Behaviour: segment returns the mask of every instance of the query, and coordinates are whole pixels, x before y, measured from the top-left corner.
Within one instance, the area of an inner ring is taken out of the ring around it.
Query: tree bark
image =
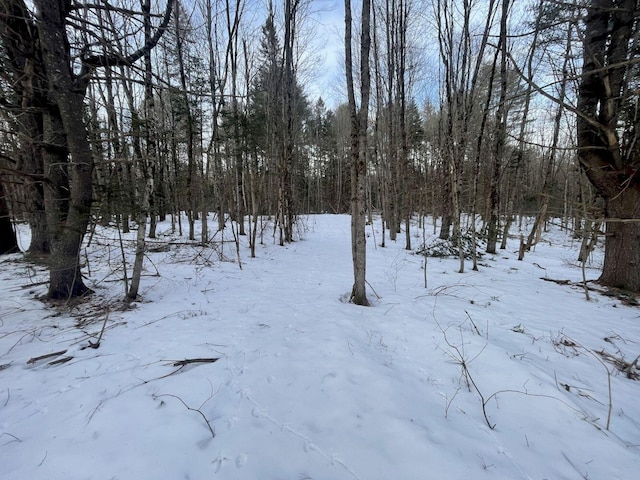
[[[487,233],[487,245],[486,249],[487,253],[495,254],[499,228],[500,180],[507,133],[507,107],[506,103],[507,95],[507,53],[508,49],[507,40],[507,24],[509,9],[509,0],[502,0],[502,10],[500,26],[500,36],[498,46],[500,50],[500,92],[496,118],[494,153],[492,161],[492,173],[490,183],[489,208],[489,219]]]
[[[294,217],[292,177],[294,158],[294,91],[295,87],[294,56],[294,44],[296,40],[296,27],[299,4],[299,0],[285,0],[284,66],[283,70],[284,80],[284,117],[283,121],[284,133],[280,174],[280,214],[284,229],[284,241],[289,243],[293,241],[293,231]]]
[[[6,199],[3,183],[0,181],[0,255],[19,252],[19,248],[17,242],[15,233],[9,214],[8,203]]]
[[[44,193],[51,244],[50,281],[48,296],[53,299],[68,298],[82,295],[91,291],[82,281],[79,258],[80,248],[89,222],[92,199],[92,183],[93,157],[84,120],[84,100],[94,69],[108,65],[130,64],[138,60],[158,42],[168,23],[173,3],[169,0],[161,25],[152,38],[145,42],[144,46],[128,56],[120,55],[82,55],[80,72],[76,72],[73,67],[74,61],[67,32],[67,20],[73,9],[72,3],[55,0],[34,0],[42,59],[46,74],[48,97],[51,106],[43,115],[43,156],[45,160],[45,175],[49,181]]]
[[[145,233],[146,235],[147,218],[148,214],[154,215],[150,210],[150,203],[154,188],[153,175],[157,146],[155,136],[154,101],[151,56],[149,51],[144,54],[144,63],[145,67],[144,82],[145,99],[144,106],[144,129],[146,149],[146,156],[138,158],[140,175],[138,186],[138,198],[140,203],[137,221],[136,249],[130,287],[125,297],[129,300],[135,300],[138,296],[139,288],[142,274],[144,257],[146,250]],[[142,4],[145,40],[148,41],[151,36],[150,0],[143,0]],[[155,232],[149,232],[154,234],[155,238]]]
[[[634,106],[639,95],[633,87],[638,69],[629,63],[637,54],[638,15],[640,7],[635,0],[592,0],[587,13],[583,37],[583,63],[581,81],[578,92],[577,115],[578,159],[588,178],[604,199],[606,228],[604,268],[599,281],[604,285],[627,289],[636,292],[640,291],[640,151],[637,139],[638,111]]]
[[[605,252],[603,272],[599,280],[604,285],[640,292],[640,190],[636,188],[626,189],[617,196],[605,200],[606,231],[605,238]]]
[[[69,190],[68,196],[60,189],[49,196],[46,207],[58,221],[57,225],[50,226],[51,241],[50,282],[48,296],[53,299],[66,298],[82,295],[90,291],[84,284],[81,277],[79,257],[80,247],[89,222],[92,193],[92,178],[93,160],[83,119],[84,106],[83,102],[86,89],[85,79],[74,78],[70,66],[70,51],[66,40],[65,19],[68,14],[69,5],[53,0],[35,0],[34,3],[39,13],[40,20],[38,27],[42,43],[43,61],[48,75],[50,100],[58,109],[55,115],[51,115],[50,121],[45,123],[45,142],[56,135],[56,124],[59,120],[64,133],[69,154],[68,161]],[[62,166],[49,164],[49,177],[54,170],[61,170]],[[68,211],[62,211],[60,203],[68,203]],[[54,174],[59,177],[61,171]]]
[[[30,253],[38,255],[50,253],[50,247],[44,202],[43,171],[43,159],[39,147],[42,140],[42,111],[47,110],[45,74],[40,51],[37,47],[39,42],[38,34],[28,10],[23,0],[4,0],[2,4],[2,15],[0,15],[0,36],[7,59],[3,69],[7,84],[12,85],[5,94],[8,98],[13,93],[13,103],[7,106],[10,113],[6,116],[12,120],[10,127],[18,136],[20,150],[15,168],[22,174],[19,178],[22,183],[25,206],[25,214],[31,230],[31,242],[28,249]]]
[[[368,306],[369,302],[366,296],[366,266],[365,203],[368,111],[370,90],[369,52],[371,43],[370,34],[370,18],[371,0],[362,0],[362,15],[360,47],[360,77],[361,87],[360,108],[358,112],[355,100],[352,65],[352,27],[351,4],[350,0],[345,0],[345,55],[347,86],[351,119],[351,225],[352,257],[354,273],[354,282],[350,299],[353,304]]]
[[[188,207],[189,240],[195,240],[195,222],[197,214],[197,191],[196,164],[194,144],[195,145],[194,119],[189,94],[187,74],[184,57],[185,32],[187,27],[183,22],[180,15],[180,8],[177,7],[174,15],[175,27],[176,53],[178,62],[182,101],[185,114],[185,120],[187,156],[187,185]]]

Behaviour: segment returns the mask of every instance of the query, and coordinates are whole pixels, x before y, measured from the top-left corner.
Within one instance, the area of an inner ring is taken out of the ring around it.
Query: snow
[[[121,254],[114,228],[100,228],[86,252],[93,296],[84,303],[60,307],[39,300],[46,291],[46,269],[26,262],[20,254],[0,259],[0,476],[1,480],[44,479],[367,479],[634,479],[640,470],[640,410],[637,403],[639,385],[597,354],[601,350],[631,363],[640,353],[640,309],[593,291],[588,302],[581,287],[540,280],[581,280],[582,272],[575,260],[580,245],[555,226],[522,262],[517,261],[517,240],[511,240],[508,249],[482,259],[479,272],[457,273],[458,260],[428,258],[426,289],[423,258],[405,250],[403,234],[381,249],[379,222],[369,228],[367,270],[372,307],[360,307],[347,303],[352,281],[348,216],[304,216],[298,241],[281,248],[268,236],[253,260],[242,237],[240,270],[232,243],[202,247],[171,235],[169,223],[159,224],[160,244],[170,243],[168,251],[148,253],[139,301],[129,308],[123,302]],[[598,250],[587,265],[587,278],[596,278],[603,254]],[[178,360],[219,357],[217,362],[173,365]],[[133,258],[135,231],[124,237],[128,258]],[[104,323],[106,327],[99,349],[87,348],[96,339]],[[608,371],[611,379],[611,421],[606,430],[609,402]],[[414,229],[413,246],[421,244],[421,231]],[[43,359],[36,357],[65,350],[64,354]],[[20,238],[24,246],[29,238],[23,228]],[[67,363],[50,363],[69,356]]]

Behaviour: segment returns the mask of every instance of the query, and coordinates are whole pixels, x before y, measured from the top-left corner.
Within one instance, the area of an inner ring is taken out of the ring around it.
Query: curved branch
[[[515,72],[521,79],[528,84],[538,93],[555,103],[560,105],[568,111],[580,117],[592,126],[602,130],[606,129],[605,125],[589,116],[574,106],[563,101],[549,93],[541,86],[536,83],[532,78],[527,77],[519,67],[516,61],[510,53],[508,54]],[[623,66],[628,66],[638,64],[640,63],[640,58],[635,58],[593,70],[588,74],[594,74],[606,71]]]
[[[115,54],[93,55],[87,56],[82,59],[83,68],[79,78],[88,77],[94,69],[107,66],[117,66],[130,65],[134,63],[155,47],[166,30],[170,22],[175,0],[168,0],[166,9],[163,18],[154,35],[146,41],[144,45],[136,51],[126,56]]]

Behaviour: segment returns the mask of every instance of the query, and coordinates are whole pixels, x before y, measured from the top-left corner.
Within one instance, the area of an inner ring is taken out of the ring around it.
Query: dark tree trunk
[[[197,216],[197,186],[196,169],[195,146],[195,120],[193,114],[189,96],[187,70],[184,60],[184,46],[185,40],[183,31],[185,27],[182,22],[180,15],[181,9],[177,8],[174,16],[175,22],[175,29],[176,51],[181,89],[182,100],[185,111],[185,130],[187,154],[187,185],[188,207],[189,240],[195,240],[195,223]]]
[[[637,91],[634,87],[637,76],[637,66],[630,62],[637,53],[638,14],[640,7],[635,0],[592,0],[586,17],[583,38],[583,66],[578,95],[577,129],[579,162],[590,181],[604,199],[606,228],[604,269],[599,281],[603,284],[640,292],[640,146],[636,140],[638,133],[639,112],[635,107],[638,97]]]
[[[43,175],[43,161],[41,150],[36,148],[36,144],[42,140],[42,114],[29,111],[22,114],[22,122],[18,123],[23,130],[22,165],[25,174],[24,181],[26,216],[31,232],[31,241],[28,249],[29,253],[36,255],[45,255],[50,253],[50,241],[46,217],[44,198],[44,186],[41,179]],[[32,95],[26,94],[23,98],[23,105],[33,106],[37,103],[43,106],[42,99],[36,101]]]
[[[40,151],[34,147],[32,139],[38,141],[42,139],[41,128],[24,143],[28,143],[24,157],[24,170],[27,176],[24,180],[26,216],[31,232],[31,238],[28,253],[36,255],[45,255],[50,253],[50,241],[46,216],[44,199],[45,195],[43,181],[33,179],[43,176],[43,159]],[[25,114],[25,117],[34,116],[36,115]],[[40,124],[42,117],[40,114]]]
[[[284,66],[283,72],[284,78],[284,133],[282,155],[280,167],[279,206],[281,218],[284,224],[284,242],[293,242],[293,234],[294,214],[292,177],[294,162],[294,90],[295,86],[294,57],[294,47],[296,39],[296,28],[299,0],[285,0]]]
[[[605,239],[605,250],[604,267],[599,281],[606,285],[634,291],[640,291],[640,220],[640,188],[629,188],[613,198],[607,199],[605,203],[605,213],[607,220]]]
[[[486,252],[495,254],[499,230],[499,207],[501,194],[500,189],[500,181],[507,134],[507,117],[508,113],[506,104],[507,96],[507,73],[507,54],[508,50],[507,39],[507,23],[509,11],[509,0],[502,0],[502,10],[500,26],[500,34],[498,46],[500,53],[500,92],[496,120],[494,154],[492,161],[492,173],[490,181],[489,210],[489,220],[487,232],[487,243]]]
[[[450,238],[451,227],[453,218],[451,214],[445,213],[442,217],[441,227],[439,235],[439,239],[446,240]],[[446,210],[450,209],[450,204],[451,202],[449,198],[451,195],[451,188],[449,188],[449,180],[444,187],[446,194],[443,200],[443,206]]]
[[[4,74],[11,78],[11,87],[5,94],[8,98],[13,97],[14,104],[9,106],[8,118],[17,120],[10,125],[18,136],[20,152],[16,169],[24,173],[19,178],[22,182],[25,205],[25,215],[31,230],[31,241],[28,251],[37,255],[49,253],[49,241],[44,204],[44,194],[42,182],[43,169],[42,158],[36,145],[42,141],[42,111],[47,109],[45,78],[40,51],[37,47],[38,35],[26,5],[22,0],[9,0],[2,3],[3,13],[0,17],[0,36],[8,61],[4,66]]]
[[[65,10],[65,4],[54,0],[35,0],[35,4],[40,17],[38,25],[42,46],[44,66],[48,74],[50,99],[57,108],[57,115],[51,115],[50,122],[45,123],[45,142],[56,135],[56,125],[59,121],[66,136],[66,143],[70,155],[65,158],[69,183],[68,193],[63,189],[51,189],[53,194],[46,202],[46,209],[51,212],[51,218],[57,218],[59,222],[51,228],[50,282],[48,296],[53,299],[75,297],[86,293],[90,290],[84,285],[80,272],[79,254],[81,244],[89,222],[92,193],[92,175],[93,161],[83,118],[84,106],[83,102],[86,89],[85,80],[74,79],[69,65],[70,53],[66,38],[65,19],[69,12]],[[49,179],[53,173],[59,180],[54,186],[60,183],[62,172],[51,172],[63,169],[62,165],[49,164]]]
[[[10,217],[8,206],[2,182],[0,182],[0,255],[5,254],[15,253],[19,251],[15,233]]]

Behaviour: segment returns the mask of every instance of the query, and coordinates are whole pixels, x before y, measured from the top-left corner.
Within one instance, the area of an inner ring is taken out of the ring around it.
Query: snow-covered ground
[[[240,270],[232,243],[204,248],[168,234],[160,238],[146,260],[140,300],[127,309],[123,302],[121,254],[115,229],[99,229],[87,251],[90,285],[97,293],[84,303],[60,309],[39,300],[46,290],[46,271],[13,255],[0,259],[0,480],[161,479],[331,480],[514,479],[636,479],[640,470],[640,381],[629,379],[597,351],[631,363],[640,353],[640,309],[592,291],[588,302],[581,288],[540,279],[580,281],[582,274],[576,260],[579,244],[555,228],[521,263],[517,261],[517,239],[506,250],[482,260],[479,272],[457,273],[457,259],[428,259],[426,289],[422,258],[404,250],[404,236],[381,249],[379,223],[368,229],[368,272],[370,308],[347,304],[352,281],[348,216],[305,216],[300,240],[281,248],[267,237],[252,260],[243,237]],[[601,253],[595,253],[586,277],[597,278]],[[124,239],[129,259],[134,250],[134,231]],[[100,348],[88,348],[105,324]],[[178,360],[218,359],[174,365]],[[421,244],[421,232],[416,230],[413,246]],[[170,224],[162,223],[158,231],[169,232]]]

